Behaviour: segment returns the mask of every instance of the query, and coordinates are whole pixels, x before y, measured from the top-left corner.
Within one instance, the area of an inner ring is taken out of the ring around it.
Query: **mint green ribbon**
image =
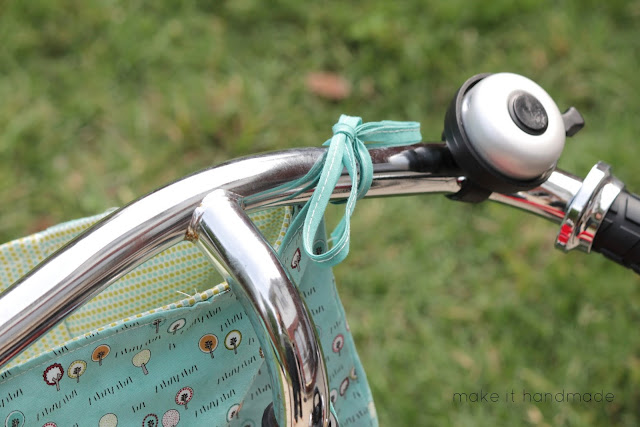
[[[298,222],[304,220],[302,237],[304,250],[311,259],[319,263],[325,263],[332,266],[342,262],[349,252],[350,219],[358,199],[363,198],[371,186],[373,178],[373,167],[368,148],[399,146],[421,142],[420,124],[416,122],[380,121],[362,124],[362,118],[343,115],[333,127],[333,137],[322,145],[329,147],[324,160],[313,168],[303,179],[309,184],[304,188],[315,186],[314,193],[291,225],[293,229],[297,228]],[[351,179],[351,189],[345,205],[345,214],[331,234],[332,247],[323,253],[314,253],[313,240],[322,221],[331,196],[345,167]]]

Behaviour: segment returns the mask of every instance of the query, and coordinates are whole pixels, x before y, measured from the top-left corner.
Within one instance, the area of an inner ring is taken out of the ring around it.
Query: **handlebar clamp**
[[[582,185],[569,204],[555,243],[555,247],[566,252],[576,248],[588,253],[591,249],[595,235],[613,202],[623,189],[625,185],[611,174],[609,165],[603,162],[598,162],[591,170],[584,180]]]

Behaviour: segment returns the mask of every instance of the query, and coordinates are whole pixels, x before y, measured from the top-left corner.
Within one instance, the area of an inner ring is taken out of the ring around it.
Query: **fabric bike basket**
[[[216,273],[211,263],[194,244],[185,241],[168,249],[137,267],[79,309],[0,370],[0,426],[11,427],[34,426],[58,427],[77,426],[261,426],[265,410],[272,401],[271,384],[263,353],[252,326],[237,298],[226,283],[216,285]],[[341,426],[361,426],[378,425],[367,381],[356,351],[336,289],[330,266],[312,261],[301,248],[302,225],[293,222],[300,209],[284,206],[250,214],[251,219],[275,250],[298,288],[317,328],[328,375],[332,408]],[[0,246],[0,291],[4,290],[46,257],[101,218],[97,216],[61,224],[39,233]],[[323,223],[316,236],[314,245],[327,245]]]

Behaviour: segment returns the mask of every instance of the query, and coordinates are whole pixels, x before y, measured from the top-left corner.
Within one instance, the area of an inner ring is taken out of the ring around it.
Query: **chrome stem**
[[[308,426],[325,426],[328,421],[329,384],[324,360],[313,323],[296,288],[274,251],[242,209],[236,196],[224,190],[215,190],[203,200],[202,205],[195,210],[189,234],[208,257],[217,265],[220,259],[226,267],[219,271],[227,281],[248,315],[264,351],[272,383],[286,385],[282,389],[276,388],[274,406],[276,416],[281,425]]]

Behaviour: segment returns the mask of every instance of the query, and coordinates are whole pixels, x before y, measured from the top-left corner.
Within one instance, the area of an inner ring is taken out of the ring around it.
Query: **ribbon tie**
[[[320,168],[315,166],[304,179],[315,184],[315,191],[294,222],[304,219],[302,239],[304,249],[308,256],[316,262],[336,265],[346,257],[349,251],[350,219],[357,200],[363,197],[371,186],[373,178],[373,167],[368,148],[397,146],[413,144],[421,141],[420,124],[416,122],[387,121],[363,123],[360,117],[342,115],[339,120],[333,127],[333,137],[322,145],[329,147]],[[316,255],[313,250],[313,240],[321,223],[332,193],[342,173],[344,167],[351,178],[351,190],[345,205],[345,214],[331,234],[333,246],[325,252]],[[296,224],[290,224],[295,229]]]

